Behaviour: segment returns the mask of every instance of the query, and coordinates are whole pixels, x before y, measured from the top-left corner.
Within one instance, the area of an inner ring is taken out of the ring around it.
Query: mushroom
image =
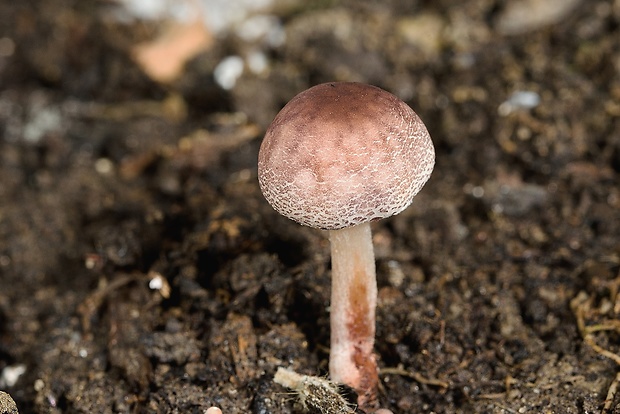
[[[258,174],[260,187],[266,199],[277,212],[303,225],[328,230],[331,247],[332,273],[329,374],[333,381],[346,384],[356,391],[360,408],[373,410],[377,408],[378,371],[374,352],[377,288],[370,222],[400,213],[407,207],[429,178],[433,169],[435,157],[434,148],[427,129],[414,111],[397,97],[375,86],[351,82],[332,82],[315,86],[295,96],[277,115],[267,130],[259,151]]]

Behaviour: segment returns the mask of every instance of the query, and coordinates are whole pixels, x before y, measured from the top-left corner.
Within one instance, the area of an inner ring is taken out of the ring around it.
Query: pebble
[[[583,0],[520,0],[508,2],[506,7],[499,16],[496,22],[496,28],[501,34],[508,35],[516,35],[534,31],[543,27],[555,24],[565,19]]]

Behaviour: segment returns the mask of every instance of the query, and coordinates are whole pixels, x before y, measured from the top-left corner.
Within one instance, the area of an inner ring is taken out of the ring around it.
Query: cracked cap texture
[[[295,96],[277,115],[267,130],[259,152],[258,169],[259,183],[264,196],[277,212],[301,224],[317,228],[333,230],[355,225],[397,214],[406,208],[430,177],[435,161],[435,152],[427,129],[414,111],[394,95],[374,86],[350,82],[334,82],[317,85]]]

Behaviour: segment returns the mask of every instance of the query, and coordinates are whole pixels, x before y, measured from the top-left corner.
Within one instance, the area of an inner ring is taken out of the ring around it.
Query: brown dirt
[[[437,166],[429,183],[404,214],[374,224],[380,294],[377,352],[382,373],[382,403],[396,413],[620,413],[620,395],[605,399],[618,371],[620,339],[620,2],[607,0],[573,1],[575,8],[551,24],[520,24],[510,9],[518,0],[322,2],[308,10],[299,5],[278,8],[288,40],[275,48],[227,35],[190,63],[182,79],[165,88],[150,81],[129,58],[129,47],[154,35],[152,24],[119,24],[101,18],[102,2],[67,0],[2,2],[0,9],[0,368],[0,387],[11,394],[22,413],[200,413],[215,404],[227,414],[300,412],[292,397],[271,379],[280,365],[308,374],[326,374],[328,353],[329,246],[324,234],[280,218],[263,200],[256,181],[256,157],[262,133],[278,109],[297,92],[313,84],[336,79],[374,83],[403,97],[427,123],[437,149]],[[213,82],[213,68],[224,56],[263,49],[271,61],[268,73],[245,73],[230,92]],[[514,91],[536,91],[541,101],[536,108],[511,110],[505,103]],[[19,366],[26,370],[15,384],[5,378]],[[161,281],[162,289],[150,288],[152,281]]]

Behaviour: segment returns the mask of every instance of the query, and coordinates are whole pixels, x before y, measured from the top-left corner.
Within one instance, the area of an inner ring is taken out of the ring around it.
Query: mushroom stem
[[[333,381],[351,386],[358,393],[358,404],[362,409],[376,408],[378,379],[376,360],[373,351],[375,335],[375,315],[377,299],[377,288],[374,255],[370,225],[368,222],[355,226],[330,231],[332,266],[332,283],[330,320],[331,330],[331,341],[329,366],[330,376]]]

